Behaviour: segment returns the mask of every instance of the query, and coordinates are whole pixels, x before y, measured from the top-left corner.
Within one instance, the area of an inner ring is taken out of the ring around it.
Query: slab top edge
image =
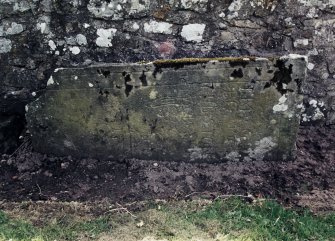
[[[250,62],[265,61],[288,60],[302,60],[308,63],[308,56],[295,54],[290,54],[285,56],[263,57],[248,56],[236,57],[224,57],[202,58],[190,58],[168,59],[160,59],[153,61],[142,61],[134,63],[96,63],[88,66],[82,67],[56,68],[54,72],[58,72],[59,70],[68,69],[96,68],[99,67],[117,66],[128,65],[139,66],[144,65],[167,66],[177,64],[203,64],[211,62],[246,62],[244,63]]]

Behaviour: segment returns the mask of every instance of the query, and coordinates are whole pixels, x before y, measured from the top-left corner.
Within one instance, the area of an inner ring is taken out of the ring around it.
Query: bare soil
[[[238,195],[270,198],[274,198],[288,205],[299,206],[307,206],[316,212],[335,211],[335,140],[335,129],[328,127],[301,126],[297,143],[297,160],[289,162],[270,162],[262,161],[244,162],[206,163],[165,162],[135,160],[110,160],[102,161],[91,159],[78,160],[71,157],[53,157],[34,152],[29,144],[29,140],[24,141],[21,147],[12,156],[4,155],[0,163],[0,200],[17,202],[24,201],[85,201],[92,202],[105,200],[109,202],[128,203],[135,201],[162,199],[168,200],[175,199],[191,199],[199,197],[215,198],[221,195]]]

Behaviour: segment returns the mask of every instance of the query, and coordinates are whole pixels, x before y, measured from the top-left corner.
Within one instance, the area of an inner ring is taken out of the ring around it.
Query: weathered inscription
[[[48,87],[44,94],[27,108],[27,118],[34,146],[38,151],[59,155],[71,155],[79,157],[110,158],[132,158],[179,161],[217,161],[234,160],[238,161],[261,160],[285,160],[294,158],[295,138],[299,122],[299,106],[301,99],[299,92],[300,85],[305,76],[306,60],[301,56],[287,57],[272,60],[264,59],[187,59],[168,61],[158,61],[146,64],[108,64],[83,68],[65,69],[56,70],[48,81]]]

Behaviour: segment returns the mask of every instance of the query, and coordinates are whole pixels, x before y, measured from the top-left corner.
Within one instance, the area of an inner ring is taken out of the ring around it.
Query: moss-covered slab
[[[152,63],[126,64],[105,64],[82,68],[56,69],[48,81],[48,88],[42,96],[27,107],[27,120],[35,149],[41,152],[58,155],[70,155],[78,157],[107,158],[131,158],[178,161],[215,161],[286,160],[294,158],[296,133],[298,128],[302,98],[299,94],[300,86],[305,77],[306,58],[294,55],[271,59],[255,58],[182,59],[157,61]]]

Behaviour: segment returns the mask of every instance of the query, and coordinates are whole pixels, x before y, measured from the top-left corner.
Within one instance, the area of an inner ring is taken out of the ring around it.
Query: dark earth
[[[111,202],[127,203],[135,201],[162,199],[168,200],[175,199],[191,199],[199,197],[214,198],[223,195],[240,195],[252,198],[274,198],[290,206],[308,206],[319,212],[335,210],[335,143],[333,139],[335,135],[335,130],[325,126],[300,126],[297,144],[298,151],[296,160],[289,162],[245,162],[203,163],[164,162],[134,160],[110,160],[102,161],[91,159],[76,160],[70,157],[53,157],[34,152],[31,146],[29,138],[24,138],[20,147],[11,155],[3,155],[0,165],[0,200],[7,201],[47,201],[96,201],[107,200]]]

